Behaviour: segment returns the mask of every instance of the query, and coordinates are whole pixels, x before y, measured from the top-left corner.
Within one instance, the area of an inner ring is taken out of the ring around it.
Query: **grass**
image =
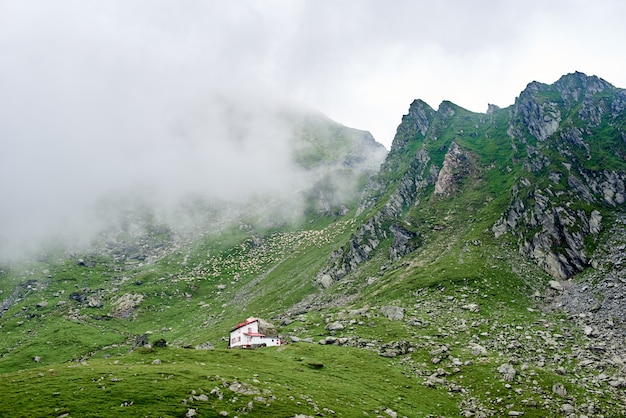
[[[288,346],[251,351],[235,350],[198,351],[166,348],[143,354],[134,354],[106,359],[92,359],[85,363],[62,364],[2,375],[2,390],[0,394],[0,405],[12,405],[12,412],[4,411],[3,416],[58,416],[65,413],[78,416],[182,416],[192,407],[201,416],[217,416],[220,411],[228,411],[231,417],[247,410],[246,416],[265,416],[288,417],[299,413],[311,415],[333,411],[332,415],[347,416],[376,414],[388,408],[403,416],[426,416],[428,411],[436,410],[446,415],[458,414],[455,398],[444,391],[425,387],[414,377],[404,375],[388,360],[369,351],[348,348],[307,344],[293,344]],[[231,385],[239,381],[250,393],[242,393]],[[157,358],[161,364],[152,364]]]

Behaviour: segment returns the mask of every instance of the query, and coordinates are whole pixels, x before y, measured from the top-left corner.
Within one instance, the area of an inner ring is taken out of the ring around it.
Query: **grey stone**
[[[213,350],[214,348],[214,347],[210,342],[206,342],[199,345],[196,345],[195,348],[197,350]]]
[[[380,313],[384,315],[386,317],[391,320],[402,320],[404,317],[404,308],[395,306],[388,305],[386,306],[382,306],[380,309]]]
[[[498,368],[498,372],[502,374],[505,381],[511,382],[513,381],[516,374],[516,371],[512,365],[508,363],[504,363]]]
[[[339,331],[344,330],[345,326],[340,322],[338,321],[334,321],[336,322],[329,323],[325,328],[326,330],[331,331]]]
[[[565,397],[567,395],[567,391],[563,384],[559,383],[555,383],[552,388],[552,392],[557,395],[561,397]]]
[[[555,290],[559,291],[563,291],[564,289],[562,285],[559,281],[553,280],[552,280],[548,282],[549,286],[549,287]]]

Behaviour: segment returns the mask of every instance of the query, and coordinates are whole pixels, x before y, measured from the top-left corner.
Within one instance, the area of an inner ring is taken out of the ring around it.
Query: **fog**
[[[222,52],[185,51],[181,39],[171,44],[178,34],[151,33],[148,26],[129,24],[135,19],[147,18],[141,10],[110,10],[109,2],[97,2],[98,8],[86,9],[78,2],[45,2],[26,5],[1,3],[4,8],[29,10],[11,11],[23,21],[1,20],[0,51],[4,61],[0,69],[0,194],[0,252],[13,255],[51,238],[61,239],[64,244],[80,245],[116,216],[115,211],[146,204],[163,217],[170,216],[191,197],[212,201],[244,201],[253,197],[292,193],[302,186],[303,177],[291,161],[290,130],[280,115],[281,109],[295,106],[275,91],[267,89],[261,80],[225,73],[222,66],[212,67]],[[190,46],[198,47],[198,40],[191,39]],[[165,22],[170,15],[158,15]]]
[[[475,1],[277,0],[258,1],[86,0],[0,0],[0,252],[16,253],[49,237],[63,236],[70,244],[88,240],[112,214],[102,210],[147,202],[161,213],[171,215],[190,195],[212,201],[244,201],[258,195],[284,196],[299,189],[307,178],[291,164],[289,142],[291,133],[275,109],[314,107],[343,124],[372,132],[378,141],[390,146],[397,125],[413,100],[421,97],[435,108],[444,98],[474,111],[485,111],[488,102],[507,107],[530,81],[553,82],[563,74],[577,70],[600,76],[620,87],[626,86],[623,51],[625,3],[617,0],[578,1]]]

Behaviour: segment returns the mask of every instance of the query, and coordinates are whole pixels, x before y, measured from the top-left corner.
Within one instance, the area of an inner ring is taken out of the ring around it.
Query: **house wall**
[[[265,345],[266,346],[279,346],[280,344],[280,339],[277,337],[267,337],[269,336],[261,337],[255,336],[251,338],[251,340],[250,345],[257,346]]]
[[[249,324],[247,324],[235,330],[230,332],[230,347],[235,347],[245,345],[251,345],[253,337],[249,337],[243,334],[246,333],[259,333],[258,324],[258,320]]]
[[[245,335],[250,333],[255,334],[259,334],[259,321],[255,321],[245,325],[235,330],[231,331],[230,336],[229,347],[254,346],[259,346],[263,345],[270,346],[281,346],[279,337],[263,336],[263,337],[256,335],[253,336]]]

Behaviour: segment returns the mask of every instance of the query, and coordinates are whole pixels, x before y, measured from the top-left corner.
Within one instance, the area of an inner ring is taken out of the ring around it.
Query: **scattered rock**
[[[130,294],[128,293],[112,300],[112,308],[110,314],[112,317],[121,318],[126,318],[130,317],[133,313],[135,308],[140,304],[143,299],[143,295],[137,294]]]
[[[249,384],[241,382],[235,381],[229,385],[229,389],[233,392],[238,393],[242,395],[258,395],[261,393],[259,389]]]
[[[163,363],[162,362],[160,359],[157,359],[153,360],[151,364],[155,365],[159,365]]]
[[[462,309],[467,310],[468,310],[471,312],[479,312],[480,310],[479,305],[475,303],[472,303],[462,306]]]
[[[413,346],[410,342],[405,340],[400,341],[392,342],[382,345],[379,350],[379,355],[391,358],[406,354],[413,351]]]
[[[195,348],[197,350],[213,350],[214,348],[214,347],[210,342],[206,342],[199,345],[196,345]]]
[[[326,338],[319,341],[319,344],[324,345],[332,345],[336,343],[337,342],[337,338],[332,336],[327,336]]]
[[[35,307],[40,308],[46,308],[48,306],[48,302],[46,301],[41,301],[35,305],[37,306]]]
[[[33,361],[37,362],[37,363],[41,362],[41,357],[39,356],[35,356],[33,359]]]

